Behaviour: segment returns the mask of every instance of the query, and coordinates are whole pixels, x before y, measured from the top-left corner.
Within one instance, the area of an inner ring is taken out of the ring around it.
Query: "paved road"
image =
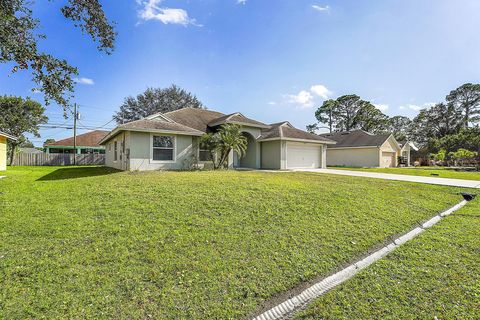
[[[297,169],[293,171],[311,172],[340,175],[364,177],[382,179],[403,181],[416,182],[420,183],[441,185],[458,187],[471,188],[480,188],[480,181],[472,180],[453,179],[433,177],[421,176],[404,175],[384,173],[373,172],[357,171],[341,170],[329,169]]]

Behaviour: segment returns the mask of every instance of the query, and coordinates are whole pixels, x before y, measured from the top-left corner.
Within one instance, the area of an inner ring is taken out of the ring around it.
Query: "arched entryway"
[[[250,133],[246,132],[242,132],[242,134],[247,140],[247,146],[246,153],[241,157],[236,153],[234,153],[234,166],[242,168],[258,168],[258,161],[257,159],[259,155],[257,154],[258,150],[258,143],[254,137]]]

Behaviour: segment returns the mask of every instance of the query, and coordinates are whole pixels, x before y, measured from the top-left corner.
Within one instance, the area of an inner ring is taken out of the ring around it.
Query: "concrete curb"
[[[358,272],[387,255],[399,246],[421,234],[426,229],[431,227],[440,221],[444,217],[463,207],[468,201],[463,200],[456,205],[433,217],[419,227],[414,228],[387,245],[372,253],[366,257],[352,264],[338,272],[314,284],[297,295],[283,302],[255,317],[254,320],[268,320],[285,319],[293,315],[295,312],[305,308],[311,302],[336,286],[355,276]]]

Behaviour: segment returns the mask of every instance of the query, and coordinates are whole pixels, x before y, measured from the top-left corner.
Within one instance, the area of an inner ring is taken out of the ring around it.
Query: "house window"
[[[209,150],[207,150],[203,144],[200,144],[199,149],[199,161],[210,161],[211,159],[211,154]]]
[[[153,136],[153,148],[152,159],[155,161],[174,161],[174,136]]]
[[[112,143],[109,143],[108,146],[108,151],[111,152],[111,147]]]
[[[118,148],[117,141],[114,141],[114,161],[117,161],[118,156],[117,151],[118,153]]]

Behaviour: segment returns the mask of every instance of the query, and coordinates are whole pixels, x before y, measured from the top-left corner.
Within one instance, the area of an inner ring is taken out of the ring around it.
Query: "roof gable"
[[[236,112],[236,113],[231,114],[220,117],[211,121],[208,125],[212,127],[228,123],[240,124],[248,126],[264,128],[268,128],[270,127],[266,124],[246,117],[242,114],[240,112]]]
[[[275,140],[305,140],[329,144],[334,144],[335,142],[327,138],[322,137],[318,135],[301,130],[294,127],[287,121],[283,122],[272,124],[270,128],[262,131],[262,134],[258,141]]]
[[[219,112],[205,109],[189,108],[185,108],[177,110],[163,114],[175,122],[183,125],[203,132],[209,132],[208,124],[215,119],[216,119],[225,115]]]

